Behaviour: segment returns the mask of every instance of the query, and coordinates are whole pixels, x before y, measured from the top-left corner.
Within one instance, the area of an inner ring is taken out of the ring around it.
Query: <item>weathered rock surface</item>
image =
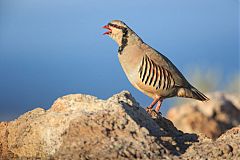
[[[15,120],[10,122],[0,122],[0,159],[69,159],[73,160],[84,159],[168,159],[194,158],[197,157],[218,158],[222,156],[229,158],[240,158],[238,151],[240,150],[240,133],[238,128],[229,131],[223,135],[216,141],[194,134],[188,134],[177,130],[171,122],[153,111],[148,113],[136,102],[129,92],[124,91],[106,100],[100,100],[93,96],[77,94],[73,95],[68,95],[57,99],[50,109],[46,110],[39,108],[26,113]]]
[[[183,104],[170,109],[167,116],[174,124],[177,128],[185,132],[192,133],[201,133],[211,138],[216,138],[218,137],[227,130],[231,128],[240,124],[240,95],[234,94],[216,93],[209,95],[210,101],[205,103],[196,101],[192,103]]]
[[[218,138],[216,141],[206,138],[199,140],[199,142],[195,143],[188,148],[186,152],[182,155],[181,156],[182,159],[215,159],[213,160],[221,159],[232,160],[236,160],[240,159],[240,126],[239,126],[229,130]]]

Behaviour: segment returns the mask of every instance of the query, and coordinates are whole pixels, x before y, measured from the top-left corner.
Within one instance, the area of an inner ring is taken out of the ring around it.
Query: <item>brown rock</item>
[[[215,159],[224,156],[228,158],[236,158],[240,154],[236,151],[239,150],[239,127],[227,132],[219,138],[216,142],[203,136],[194,134],[187,134],[180,131],[174,126],[172,122],[153,111],[146,112],[134,99],[129,92],[124,91],[106,100],[100,100],[93,96],[77,94],[73,95],[68,95],[57,99],[50,109],[45,111],[44,109],[38,108],[26,113],[15,120],[10,122],[0,122],[0,159],[57,159],[55,160],[68,159],[74,160],[83,159],[176,159],[191,159],[195,156],[200,157],[205,157],[209,155]],[[220,147],[210,147],[215,145]]]
[[[188,104],[184,104],[173,108],[168,111],[167,117],[173,122],[175,126],[185,132],[192,133],[202,133],[211,138],[216,138],[220,136],[223,132],[231,128],[240,124],[240,110],[237,108],[240,108],[240,103],[238,103],[240,96],[228,94],[219,93],[215,93],[209,96],[211,101],[205,103],[201,102],[195,102]]]
[[[12,153],[14,157],[42,158],[71,159],[79,159],[79,157],[85,159],[97,157],[114,159],[117,158],[136,158],[153,159],[159,157],[166,157],[170,154],[167,148],[160,143],[156,143],[156,138],[166,133],[161,131],[159,127],[138,104],[130,94],[129,92],[123,92],[106,100],[100,100],[93,96],[76,94],[62,97],[56,100],[52,107],[46,111],[44,109],[38,108],[24,114],[14,121],[6,123],[1,123],[0,142],[0,159],[7,156],[12,156],[8,153]]]
[[[235,160],[240,159],[240,127],[236,127],[229,130],[218,138],[216,141],[212,140],[201,142],[195,143],[190,147],[188,149],[182,156],[181,154],[181,158],[186,159],[194,159],[198,160],[203,159],[233,159]]]
[[[142,107],[141,109],[128,92],[123,92],[112,97],[106,101],[102,101],[100,106],[98,100],[92,103],[93,106],[83,106],[84,114],[79,118],[72,120],[67,131],[63,137],[63,142],[59,150],[54,156],[57,159],[132,159],[136,158],[147,159],[155,159],[159,157],[167,157],[169,154],[167,149],[162,145],[156,142],[156,138],[153,136],[159,136],[164,133],[160,133],[159,127],[146,113]],[[72,108],[71,104],[62,103],[66,105],[62,108]],[[64,97],[61,101],[65,100],[70,101],[69,97]]]

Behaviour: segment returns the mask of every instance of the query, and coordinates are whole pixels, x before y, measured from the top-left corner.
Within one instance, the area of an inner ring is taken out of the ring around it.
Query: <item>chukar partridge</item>
[[[199,91],[189,83],[181,73],[169,59],[145,43],[143,41],[138,35],[123,22],[119,20],[114,20],[109,23],[102,28],[109,30],[103,34],[110,36],[119,45],[118,54],[119,60],[124,71],[128,79],[135,88],[136,88],[153,99],[153,102],[146,108],[151,110],[157,102],[158,103],[155,110],[157,112],[159,112],[163,99],[172,97],[176,96],[196,99],[201,101],[205,101],[209,100],[204,94]]]

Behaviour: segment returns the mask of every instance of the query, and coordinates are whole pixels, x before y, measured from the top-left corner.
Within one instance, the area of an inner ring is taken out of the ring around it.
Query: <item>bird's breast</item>
[[[137,81],[138,76],[138,72],[141,62],[141,50],[136,46],[127,46],[120,55],[118,53],[119,61],[127,77],[132,84],[133,85],[135,86]]]

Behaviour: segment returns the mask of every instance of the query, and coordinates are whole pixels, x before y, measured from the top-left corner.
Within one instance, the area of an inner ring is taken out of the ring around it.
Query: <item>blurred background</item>
[[[127,24],[147,43],[165,55],[172,61],[194,86],[205,93],[214,91],[233,92],[239,92],[240,88],[239,41],[239,0],[203,0],[199,1],[183,0],[160,1],[147,0],[130,1],[124,0],[118,1],[102,0],[104,1],[90,0],[86,1],[80,0],[0,0],[0,116],[0,120],[12,120],[25,112],[38,107],[48,109],[57,98],[68,94],[79,93],[90,94],[105,99],[123,90],[129,90],[139,103],[144,107],[150,104],[152,100],[133,87],[128,81],[118,61],[117,52],[118,47],[115,42],[108,37],[101,34],[106,31],[100,28],[111,20],[116,19],[122,20]],[[173,104],[178,102],[178,98],[166,99],[161,109],[163,115]]]

